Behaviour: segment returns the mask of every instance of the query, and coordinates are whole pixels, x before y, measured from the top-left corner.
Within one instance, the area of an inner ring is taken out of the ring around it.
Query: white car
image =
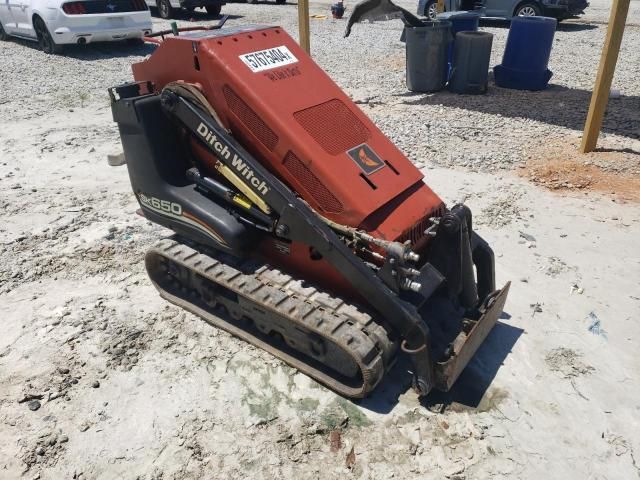
[[[130,39],[139,39],[152,32],[151,16],[145,0],[83,0],[77,1],[55,0],[0,0],[0,41],[12,36],[38,41],[43,51],[47,53],[61,53],[64,44],[84,44],[97,41],[108,41]]]

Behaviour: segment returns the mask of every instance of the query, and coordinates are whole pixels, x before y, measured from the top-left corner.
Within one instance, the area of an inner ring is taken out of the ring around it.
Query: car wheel
[[[519,5],[516,11],[514,16],[526,17],[529,16],[540,16],[541,12],[540,8],[534,3],[526,3]]]
[[[254,4],[257,3],[257,0],[246,0],[246,3],[250,4]]]
[[[48,30],[45,23],[41,18],[36,16],[33,20],[33,26],[36,33],[39,45],[43,52],[49,54],[57,54],[62,53],[63,46],[55,43]]]
[[[222,6],[218,4],[219,5],[209,5],[205,7],[205,8],[207,12],[210,16],[216,17],[220,16]]]
[[[0,41],[3,41],[8,40],[9,36],[4,29],[1,22],[0,23]]]
[[[276,0],[276,4],[285,4],[286,2],[286,0]]]
[[[436,20],[437,13],[437,1],[435,0],[429,0],[425,6],[425,8],[423,14],[426,17],[430,20]]]
[[[172,17],[173,10],[169,0],[157,0],[157,5],[159,16],[164,19],[171,19]]]

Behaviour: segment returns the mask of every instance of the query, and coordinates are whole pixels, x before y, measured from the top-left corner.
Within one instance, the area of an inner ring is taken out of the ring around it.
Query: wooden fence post
[[[596,80],[585,125],[580,149],[581,153],[588,153],[595,149],[603,121],[604,114],[608,103],[610,91],[626,21],[630,0],[613,0],[604,46],[602,52]]]
[[[298,0],[298,12],[299,34],[299,43],[303,50],[310,54],[310,43],[309,20],[309,5],[308,0]]]

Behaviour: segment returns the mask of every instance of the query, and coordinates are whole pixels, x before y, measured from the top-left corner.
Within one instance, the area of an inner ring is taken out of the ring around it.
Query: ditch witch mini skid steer
[[[423,181],[423,175],[280,27],[250,26],[187,32],[157,40],[158,46],[150,58],[133,65],[134,82],[109,89],[113,114],[118,125],[131,183],[144,217],[176,232],[146,254],[145,264],[151,279],[164,298],[277,357],[345,397],[364,397],[377,386],[401,350],[412,359],[413,387],[423,396],[433,389],[448,390],[491,330],[503,309],[509,286],[495,290],[493,252],[472,229],[471,211],[462,204],[449,208]]]

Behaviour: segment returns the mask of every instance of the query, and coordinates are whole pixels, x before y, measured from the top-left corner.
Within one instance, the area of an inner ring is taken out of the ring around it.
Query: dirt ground
[[[497,284],[513,283],[504,315],[452,391],[420,400],[410,389],[406,362],[401,361],[371,397],[360,402],[345,400],[273,358],[161,300],[147,278],[142,260],[146,249],[169,232],[138,217],[125,168],[108,167],[105,157],[121,148],[105,96],[33,98],[27,101],[0,101],[0,314],[0,479],[196,479],[261,478],[580,479],[640,479],[640,356],[638,352],[640,300],[640,210],[638,206],[637,137],[603,137],[603,151],[579,159],[570,152],[575,138],[541,147],[540,139],[524,144],[532,159],[498,172],[474,168],[449,168],[422,162],[426,181],[449,203],[462,200],[473,209],[475,226],[496,251]],[[359,104],[370,116],[400,123],[410,104],[389,109],[363,100]],[[110,65],[113,78],[128,79],[127,56]],[[362,100],[360,85],[343,85]],[[620,153],[624,141],[632,147]],[[15,50],[32,48],[18,43]]]
[[[638,153],[631,149],[625,148],[613,148],[599,147],[593,152],[586,154],[579,153],[580,138],[566,140],[561,143],[550,144],[540,149],[537,155],[520,168],[519,173],[528,178],[535,184],[539,185],[551,190],[570,191],[582,190],[610,194],[619,200],[636,202],[640,201],[640,166],[638,162]]]

